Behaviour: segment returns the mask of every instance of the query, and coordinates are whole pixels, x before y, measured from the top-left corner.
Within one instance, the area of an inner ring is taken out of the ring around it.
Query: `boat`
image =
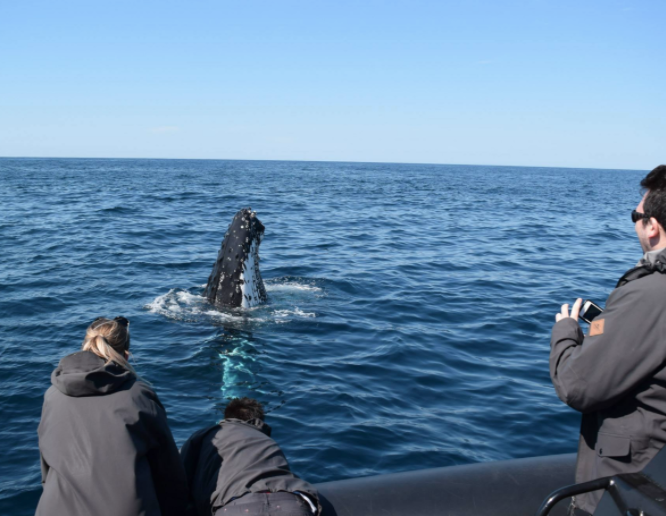
[[[666,516],[666,446],[641,471],[605,477],[578,484],[574,483],[576,454],[567,454],[463,465],[365,477],[316,484],[323,509],[322,516],[566,516],[570,497],[595,490],[605,490],[593,516]]]
[[[427,469],[415,471],[347,479],[316,484],[323,509],[323,516],[534,516],[544,500],[555,490],[574,483],[576,453],[517,459]],[[566,516],[568,503],[560,502],[550,512],[550,516]]]

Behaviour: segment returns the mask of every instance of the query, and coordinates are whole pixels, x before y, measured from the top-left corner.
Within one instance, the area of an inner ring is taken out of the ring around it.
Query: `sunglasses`
[[[126,327],[128,327],[130,323],[128,319],[122,316],[117,316],[119,317],[115,317],[114,320],[115,321],[122,325]]]
[[[128,319],[122,316],[118,316],[113,319],[113,320],[126,327],[128,327],[130,323]],[[107,319],[104,317],[99,317],[95,319],[94,318],[93,323]]]
[[[635,210],[633,210],[631,214],[631,219],[634,224],[640,220],[641,220],[650,218],[651,217]]]
[[[128,319],[122,316],[119,316],[114,318],[114,322],[115,321],[126,328],[129,328],[130,323]],[[130,335],[128,330],[127,335],[127,339],[124,346],[126,351],[129,351],[130,345]]]

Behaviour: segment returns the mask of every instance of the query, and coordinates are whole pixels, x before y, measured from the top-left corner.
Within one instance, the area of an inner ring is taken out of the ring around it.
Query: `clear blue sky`
[[[209,158],[413,162],[650,169],[666,160],[666,2],[662,0],[525,0],[521,1],[329,0],[194,0],[186,1],[118,0],[0,0],[0,156]]]

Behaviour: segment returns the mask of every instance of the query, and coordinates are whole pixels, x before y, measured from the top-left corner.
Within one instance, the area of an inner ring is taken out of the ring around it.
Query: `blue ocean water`
[[[176,442],[180,446],[192,432],[219,419],[227,398],[245,394],[264,402],[273,431],[297,474],[313,482],[432,467],[575,451],[580,416],[557,399],[548,376],[549,333],[560,304],[581,296],[603,303],[620,275],[642,256],[629,215],[640,199],[639,182],[646,172],[633,171],[429,165],[245,161],[49,159],[0,159],[0,438],[4,448],[0,465],[0,514],[32,515],[41,491],[37,434],[42,398],[57,360],[79,348],[86,327],[94,317],[124,315],[130,319],[135,366],[154,386],[167,410]],[[260,252],[270,304],[246,311],[216,311],[200,297],[226,229],[236,211],[248,205],[257,211],[267,230]]]

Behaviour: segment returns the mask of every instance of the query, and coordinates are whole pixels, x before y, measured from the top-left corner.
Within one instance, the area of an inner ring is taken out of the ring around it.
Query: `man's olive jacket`
[[[551,380],[560,399],[583,414],[580,433],[576,477],[578,483],[614,474],[640,471],[657,453],[666,442],[666,249],[647,260],[641,260],[638,266],[625,274],[607,300],[605,311],[591,323],[588,335],[584,336],[577,321],[571,318],[565,318],[556,323],[552,331],[550,361]],[[603,493],[598,491],[576,497],[575,506],[593,513]]]

